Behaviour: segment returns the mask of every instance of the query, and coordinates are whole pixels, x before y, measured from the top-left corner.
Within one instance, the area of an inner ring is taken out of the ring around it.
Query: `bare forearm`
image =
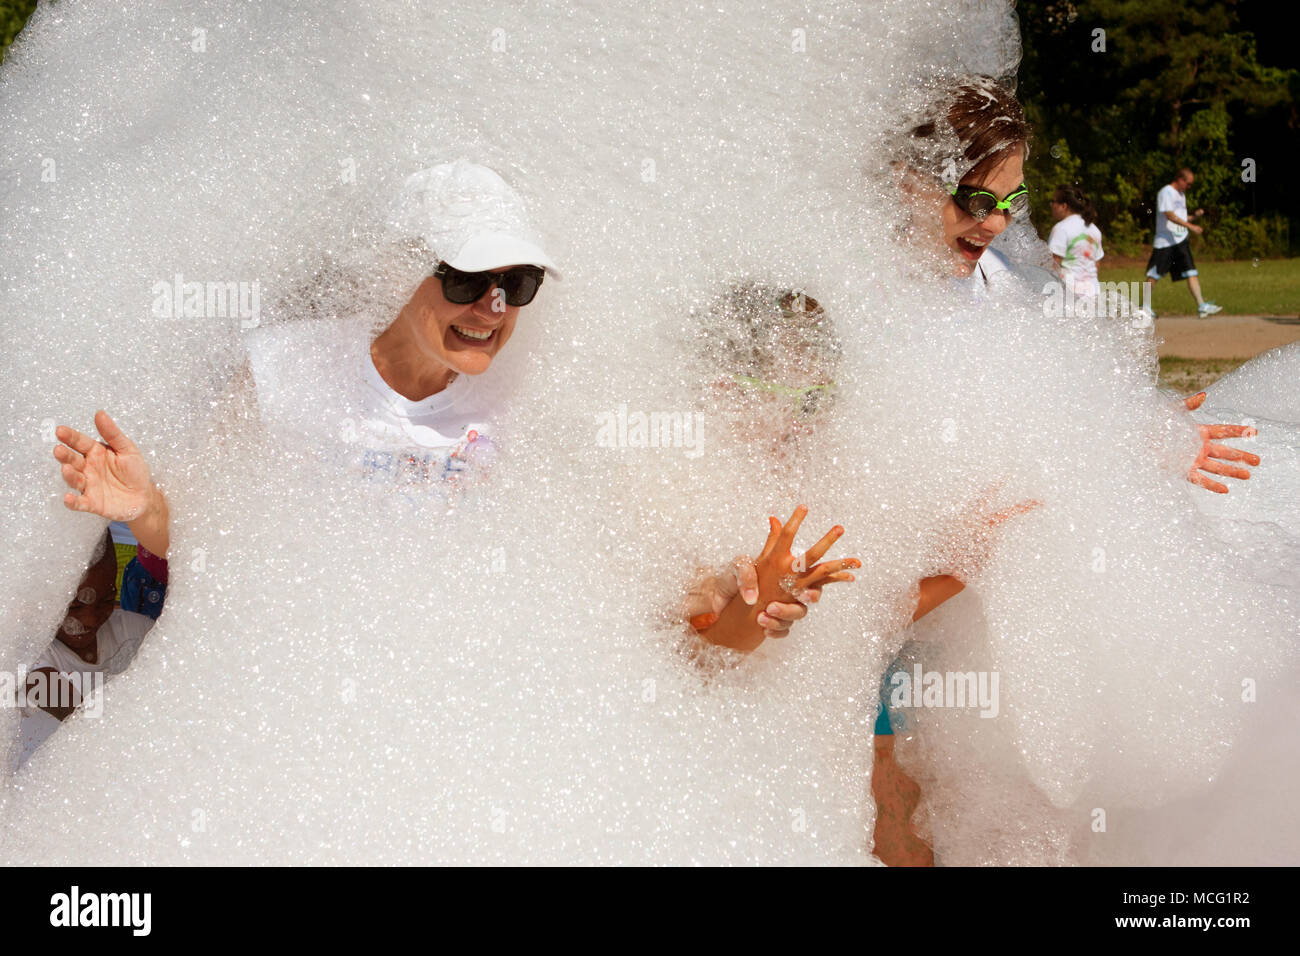
[[[159,557],[166,558],[170,542],[169,527],[169,511],[166,499],[161,488],[154,484],[150,503],[142,514],[127,524],[140,545]]]
[[[916,609],[913,615],[913,621],[918,620],[935,609],[940,605],[964,590],[965,585],[956,578],[950,575],[941,575],[924,579],[920,583],[920,593]]]
[[[738,594],[729,602],[717,616],[714,622],[700,631],[701,636],[711,643],[747,653],[757,648],[766,637],[764,629],[757,620],[762,607],[747,605]]]

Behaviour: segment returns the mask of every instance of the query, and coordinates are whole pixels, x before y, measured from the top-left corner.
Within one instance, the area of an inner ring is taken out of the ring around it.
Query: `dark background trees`
[[[1039,196],[1062,183],[1078,182],[1095,201],[1108,249],[1136,254],[1151,238],[1155,194],[1185,164],[1197,174],[1188,205],[1207,209],[1205,254],[1244,257],[1287,254],[1300,234],[1294,226],[1299,213],[1292,161],[1300,151],[1295,97],[1300,81],[1291,33],[1281,5],[1217,0],[1023,0],[1018,7],[1024,50],[1018,89],[1036,131],[1028,175]],[[1041,229],[1051,224],[1046,203],[1036,203],[1035,215]]]
[[[36,0],[0,0],[0,56],[17,35],[36,6]]]
[[[1044,235],[1051,224],[1045,196],[1060,183],[1079,183],[1095,201],[1108,248],[1113,253],[1141,254],[1151,239],[1155,194],[1185,164],[1198,174],[1189,204],[1207,209],[1207,229],[1200,255],[1247,258],[1291,254],[1300,242],[1300,189],[1295,188],[1295,161],[1300,155],[1300,124],[1295,103],[1300,81],[1290,4],[1232,0],[1020,0],[1018,8],[1024,52],[1018,89],[1036,132],[1026,175],[1035,196],[1035,220]],[[35,0],[0,0],[0,56],[36,6]],[[1253,183],[1243,178],[1245,161],[1253,163]]]

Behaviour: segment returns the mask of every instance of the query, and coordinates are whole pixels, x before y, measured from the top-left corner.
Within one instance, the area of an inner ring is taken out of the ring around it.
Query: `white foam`
[[[0,381],[0,408],[16,440],[5,448],[7,553],[0,647],[10,668],[28,662],[57,624],[99,523],[63,512],[43,421],[87,427],[94,408],[108,407],[148,454],[173,506],[172,575],[165,612],[129,671],[108,687],[103,720],[73,719],[7,785],[0,834],[8,859],[27,862],[866,862],[872,813],[867,784],[879,675],[901,644],[910,588],[921,575],[958,567],[972,574],[989,626],[958,615],[953,626],[1003,674],[1004,716],[990,733],[1002,777],[1027,806],[1071,807],[1089,799],[1143,804],[1179,797],[1222,769],[1243,722],[1228,690],[1243,672],[1271,681],[1287,663],[1285,594],[1234,568],[1177,472],[1196,447],[1190,424],[1145,379],[1113,328],[1046,319],[1032,302],[967,303],[949,284],[917,280],[887,218],[894,204],[863,186],[902,98],[960,48],[989,73],[1006,73],[1017,49],[1008,31],[971,31],[965,4],[936,11],[909,3],[613,8],[589,1],[430,11],[425,3],[330,3],[303,10],[138,3],[127,18],[107,9],[42,7],[0,74],[4,228],[0,311],[15,343]],[[490,164],[522,192],[565,276],[525,311],[498,374],[515,388],[492,478],[456,505],[392,497],[319,468],[314,456],[224,400],[242,359],[238,320],[160,320],[151,312],[153,283],[173,277],[260,283],[264,324],[299,321],[304,354],[320,347],[311,318],[360,312],[382,325],[421,276],[390,256],[375,226],[405,174],[457,154]],[[808,291],[824,304],[843,340],[835,418],[783,463],[728,438],[722,415],[706,417],[705,453],[599,446],[596,415],[616,409],[710,411],[689,310],[745,278]],[[734,668],[700,670],[677,653],[682,627],[671,619],[694,569],[761,546],[767,513],[788,514],[800,500],[812,506],[807,540],[834,522],[849,529],[836,553],[864,559],[856,585],[836,585],[794,634]],[[998,506],[1043,502],[982,540],[969,508],[990,488]],[[982,752],[953,720],[929,734],[937,754]],[[934,827],[940,857],[957,860],[974,842]],[[997,848],[1009,863],[1035,858],[1024,844]],[[973,5],[1005,29],[1010,6]],[[57,181],[39,182],[40,157],[56,158]],[[988,788],[965,798],[971,814],[987,807]],[[69,94],[50,99],[49,77],[63,77]],[[69,787],[95,798],[67,805]]]

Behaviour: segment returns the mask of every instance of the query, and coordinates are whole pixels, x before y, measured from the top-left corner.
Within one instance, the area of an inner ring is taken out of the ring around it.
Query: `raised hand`
[[[67,426],[56,427],[55,435],[61,444],[55,446],[53,455],[62,465],[62,477],[72,491],[64,495],[64,505],[72,510],[93,513],[110,520],[133,522],[155,503],[156,491],[145,458],[105,411],[99,410],[95,417],[95,425],[103,441],[99,442]]]
[[[1188,473],[1188,481],[1213,492],[1224,494],[1229,493],[1229,487],[1208,477],[1203,472],[1244,480],[1250,479],[1250,473],[1246,468],[1229,465],[1223,462],[1242,462],[1251,467],[1259,466],[1261,460],[1259,455],[1216,443],[1215,439],[1238,437],[1253,437],[1258,434],[1257,429],[1250,426],[1219,424],[1212,425],[1198,424],[1202,445],[1195,461]],[[1184,399],[1184,404],[1189,412],[1201,407],[1207,394],[1203,391]]]
[[[728,572],[706,577],[688,596],[688,610],[690,624],[696,631],[704,631],[716,622],[722,610],[738,595],[745,604],[752,606],[757,603],[759,593],[757,571],[754,559],[748,556],[736,556]],[[758,620],[765,630],[767,638],[782,638],[788,635],[791,624],[807,614],[806,604],[819,601],[821,593],[821,585],[816,585],[803,591],[797,598],[802,602],[776,603],[759,615]]]
[[[847,569],[861,567],[860,561],[852,558],[819,563],[831,546],[843,533],[843,527],[835,526],[804,554],[792,555],[789,548],[808,509],[801,504],[784,526],[774,517],[769,517],[769,535],[760,556],[752,563],[739,558],[735,569],[736,589],[725,604],[712,612],[716,616],[711,624],[703,614],[691,620],[711,642],[747,652],[756,648],[768,637],[785,637],[792,623],[807,614],[805,601],[818,601],[822,587],[829,583],[855,580]]]
[[[997,528],[1012,518],[1042,506],[1041,501],[1031,499],[999,509],[994,504],[1006,482],[1000,479],[987,487],[959,511],[948,533],[958,543],[958,550],[965,555],[960,568],[947,569],[949,574],[964,586],[968,579],[980,572],[990,557],[997,542]],[[938,604],[924,607],[925,594],[922,595],[924,614]],[[958,588],[945,595],[944,601],[962,589]]]

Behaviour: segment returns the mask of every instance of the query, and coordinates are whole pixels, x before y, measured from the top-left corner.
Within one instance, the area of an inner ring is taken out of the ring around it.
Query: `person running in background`
[[[1190,249],[1189,230],[1199,235],[1203,233],[1203,228],[1189,221],[1204,214],[1203,208],[1188,214],[1185,194],[1196,178],[1189,168],[1182,168],[1172,182],[1161,189],[1157,197],[1156,228],[1152,254],[1147,269],[1147,302],[1151,301],[1154,283],[1168,273],[1175,282],[1185,279],[1197,306],[1198,317],[1204,318],[1221,311],[1221,307],[1210,301],[1203,300],[1197,271]]]
[[[1048,238],[1048,248],[1067,290],[1078,300],[1096,301],[1100,295],[1097,262],[1103,257],[1102,234],[1095,224],[1096,210],[1078,185],[1065,185],[1058,188],[1049,203],[1055,223]]]

